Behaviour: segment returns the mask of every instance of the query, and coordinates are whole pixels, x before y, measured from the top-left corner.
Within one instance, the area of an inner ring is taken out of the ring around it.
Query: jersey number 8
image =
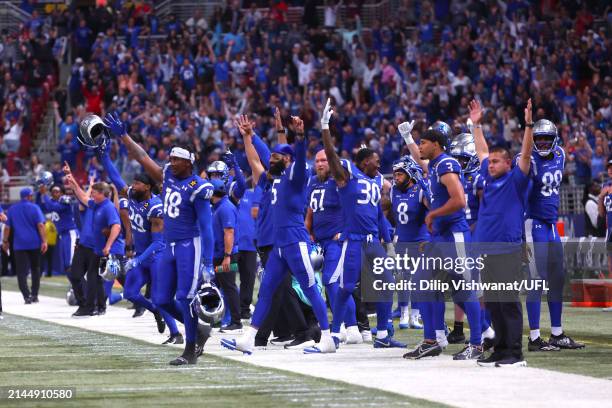
[[[180,192],[174,191],[167,187],[164,199],[164,213],[171,218],[177,218],[180,213],[179,206],[182,202],[182,198]]]

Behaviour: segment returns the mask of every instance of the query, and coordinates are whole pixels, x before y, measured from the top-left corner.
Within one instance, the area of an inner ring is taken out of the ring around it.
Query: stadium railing
[[[11,2],[7,1],[0,1],[0,27],[6,29],[10,32],[18,32],[20,25],[26,22],[30,19],[31,15],[28,13],[20,9],[18,6]]]

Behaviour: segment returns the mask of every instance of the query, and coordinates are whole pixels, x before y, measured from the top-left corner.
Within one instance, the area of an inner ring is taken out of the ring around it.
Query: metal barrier
[[[202,11],[205,18],[211,17],[217,7],[223,7],[225,1],[201,1],[167,0],[156,2],[154,7],[156,15],[163,17],[173,14],[180,20],[184,21],[191,17],[195,16],[196,11]]]
[[[562,185],[560,189],[560,197],[559,214],[584,214],[584,207],[582,202],[584,194],[585,185]]]
[[[17,32],[20,25],[28,21],[31,17],[31,15],[21,9],[16,5],[11,2],[7,1],[0,1],[0,27],[6,29],[10,32]]]
[[[595,278],[608,275],[608,250],[606,240],[602,238],[587,237],[573,238],[562,237],[562,241],[564,249],[564,266],[568,276],[572,278]]]

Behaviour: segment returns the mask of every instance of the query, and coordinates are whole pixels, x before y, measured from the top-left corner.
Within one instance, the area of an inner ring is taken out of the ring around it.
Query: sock
[[[438,339],[444,339],[446,338],[445,331],[446,330],[435,330],[435,338]]]
[[[377,331],[383,330],[387,330],[389,319],[391,316],[392,302],[376,302],[377,326]]]
[[[339,333],[341,324],[343,321],[347,311],[348,307],[349,297],[353,298],[352,297],[352,292],[340,288],[336,294],[335,303],[333,309],[333,317],[331,331],[335,333]]]
[[[258,330],[255,328],[251,326],[247,326],[245,330],[243,335],[250,340],[254,342],[256,335]]]
[[[490,327],[488,327],[482,334],[482,339],[493,339],[495,336],[495,331]]]
[[[562,326],[561,322],[562,310],[562,302],[554,301],[548,301],[549,311],[551,322],[551,327],[560,327]]]
[[[538,300],[534,301],[527,301],[526,306],[529,324],[530,329],[539,329],[540,324],[541,304],[542,303]]]
[[[400,311],[402,315],[407,315],[409,312],[409,307],[407,304],[406,306],[402,306],[400,307]]]
[[[330,330],[328,329],[323,330],[322,328],[321,333],[321,339],[325,338],[323,337],[327,338],[331,336]]]
[[[419,309],[415,309],[413,308],[410,313],[410,317],[415,320],[419,318],[420,314],[420,313]]]
[[[454,323],[453,330],[454,332],[463,333],[463,328],[464,324],[463,322],[459,322],[455,321]]]
[[[445,302],[442,300],[435,300],[432,304],[432,317],[435,330],[445,330]]]
[[[420,302],[420,310],[424,328],[424,339],[433,340],[436,338],[432,315],[433,303],[429,301],[425,302]]]
[[[386,330],[378,330],[376,336],[377,339],[385,339],[388,335],[388,331]]]
[[[553,326],[552,328],[551,326],[551,334],[554,336],[560,336],[563,332],[562,327]]]
[[[529,338],[533,341],[540,337],[540,330],[538,329],[533,329],[535,330],[530,330]]]

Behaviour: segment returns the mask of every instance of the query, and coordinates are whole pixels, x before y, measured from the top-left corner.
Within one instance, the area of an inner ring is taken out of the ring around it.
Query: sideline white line
[[[299,352],[272,348],[246,356],[222,348],[219,344],[221,334],[215,333],[206,345],[206,353],[258,366],[279,369],[310,376],[339,381],[461,407],[490,406],[514,408],[518,406],[541,407],[561,406],[582,407],[607,406],[612,398],[612,381],[534,368],[501,369],[477,367],[474,362],[452,361],[450,356],[411,361],[400,358],[406,350],[392,349],[374,350],[371,345],[358,345],[342,347],[337,353],[329,355],[304,355]],[[5,291],[3,295],[4,312],[103,333],[128,337],[156,344],[161,343],[166,336],[157,333],[154,319],[131,319],[131,311],[117,307],[109,307],[105,316],[82,319],[69,318],[74,308],[67,306],[63,299],[39,296],[40,304],[24,305],[20,293]]]

